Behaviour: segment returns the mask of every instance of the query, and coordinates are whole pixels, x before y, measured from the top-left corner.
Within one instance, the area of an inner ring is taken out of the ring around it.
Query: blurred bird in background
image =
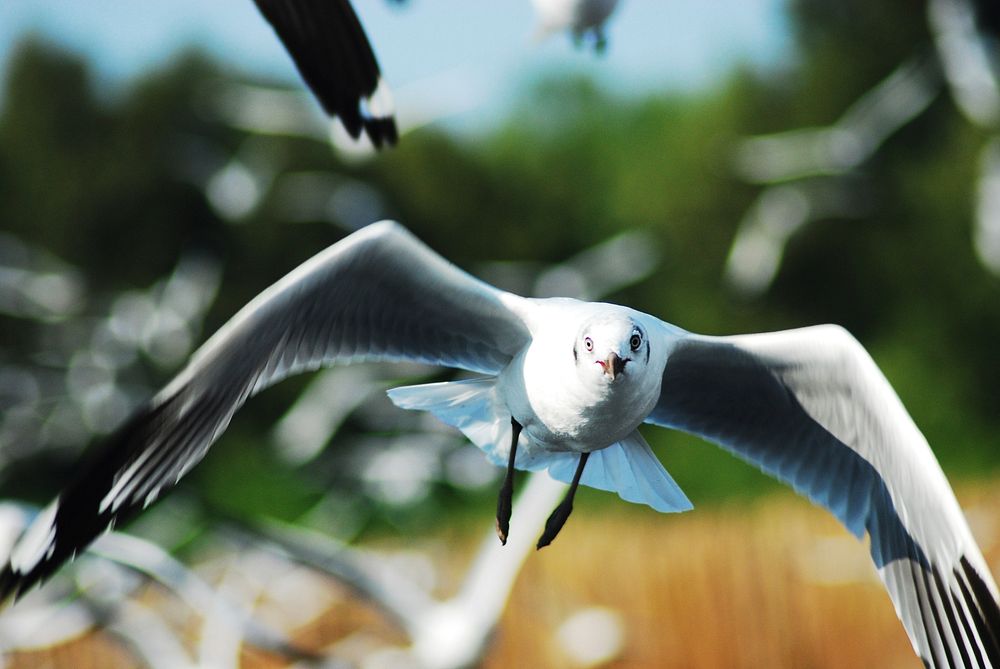
[[[596,53],[602,53],[607,47],[607,37],[605,31],[605,24],[617,7],[619,0],[532,0],[539,20],[537,37],[541,39],[555,32],[567,31],[577,47],[589,42]]]
[[[392,99],[387,85],[383,83],[376,58],[362,26],[349,0],[255,0],[256,5],[272,26],[291,56],[304,80],[319,100],[327,113],[338,118],[352,138],[358,139],[363,130],[375,147],[396,143],[397,136]]]

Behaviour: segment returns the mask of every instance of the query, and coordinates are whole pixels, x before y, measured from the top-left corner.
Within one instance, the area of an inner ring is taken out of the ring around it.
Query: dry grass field
[[[790,494],[746,504],[718,507],[670,517],[628,511],[628,507],[580,505],[557,542],[527,559],[484,665],[489,668],[582,666],[553,634],[576,610],[598,606],[618,612],[625,635],[619,652],[604,667],[683,667],[693,669],[754,667],[833,668],[881,667],[888,669],[920,666],[869,561],[866,546],[846,533],[829,515]],[[306,647],[323,648],[353,632],[355,637],[402,643],[402,636],[369,607],[359,605],[331,582],[335,603],[296,632],[296,640]],[[99,632],[59,647],[6,658],[8,667],[132,667],[141,665],[127,650]],[[1000,573],[1000,483],[960,487],[959,496],[995,574]],[[451,563],[455,585],[481,534],[441,535],[427,540],[425,547],[436,562]],[[246,648],[242,657],[244,667],[259,669],[283,666],[280,659]]]

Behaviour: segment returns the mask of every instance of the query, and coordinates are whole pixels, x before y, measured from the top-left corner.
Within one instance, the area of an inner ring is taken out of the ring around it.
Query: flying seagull
[[[540,22],[538,31],[540,38],[567,29],[574,43],[579,47],[587,38],[592,42],[594,50],[598,53],[603,52],[607,44],[607,39],[604,30],[604,25],[617,6],[619,0],[532,0]]]
[[[382,80],[375,56],[361,24],[349,0],[254,0],[259,10],[271,25],[291,56],[299,72],[328,114],[338,117],[349,134],[356,140],[364,131],[376,147],[397,142],[397,135],[391,93]]]
[[[328,114],[339,118],[351,137],[357,140],[364,131],[376,148],[397,143],[398,137],[391,92],[382,79],[376,57],[362,25],[349,0],[253,0],[285,46],[300,74]],[[619,0],[533,0],[540,21],[540,33],[544,34],[567,29],[577,45],[590,38],[599,53],[606,47],[604,24],[615,8]],[[403,0],[391,0],[398,5]]]
[[[476,378],[393,389],[388,394],[399,407],[428,411],[461,431],[507,473],[498,500],[496,527],[502,541],[508,533],[514,470],[547,470],[551,477],[572,484],[547,523],[539,548],[553,539],[571,512],[574,493],[580,484],[618,493],[621,498],[666,512],[690,510],[691,504],[651,451],[637,428],[645,422],[695,433],[737,454],[831,511],[856,536],[870,535],[871,555],[918,656],[930,667],[1000,667],[1000,613],[996,586],[951,489],[928,444],[871,358],[848,332],[831,324],[775,333],[719,337],[701,336],[624,306],[559,298],[531,299],[504,292],[474,278],[434,253],[396,223],[381,222],[360,230],[313,257],[252,300],[197,351],[185,368],[116,432],[79,470],[81,475],[47,507],[19,540],[0,576],[0,597],[16,596],[43,580],[108,528],[136,516],[199,462],[247,398],[292,374],[331,365],[370,360],[408,360],[459,368],[480,374]]]

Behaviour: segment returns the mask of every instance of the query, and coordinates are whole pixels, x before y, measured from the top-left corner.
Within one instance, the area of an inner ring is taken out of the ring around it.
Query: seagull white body
[[[636,429],[642,422],[693,432],[749,461],[831,511],[853,534],[870,536],[872,557],[917,654],[931,667],[1000,667],[1000,615],[996,586],[951,489],[928,444],[871,358],[854,338],[837,326],[728,337],[703,337],[626,307],[559,298],[531,299],[501,291],[471,277],[427,248],[397,224],[385,222],[364,228],[314,257],[256,297],[201,347],[183,371],[117,431],[22,537],[0,577],[0,596],[16,595],[44,579],[111,525],[132,518],[198,463],[248,397],[294,373],[363,360],[413,360],[479,372],[478,378],[394,389],[389,396],[401,407],[429,411],[459,429],[495,463],[506,465],[512,442],[512,419],[522,426],[515,453],[517,469],[545,470],[558,481],[573,479],[663,511],[683,511],[692,507]]]
[[[508,462],[511,440],[511,417],[523,428],[518,441],[516,468],[527,470],[547,469],[555,479],[571,482],[580,453],[594,454],[583,474],[583,484],[618,493],[623,499],[648,505],[660,511],[684,511],[691,508],[690,502],[657,460],[638,430],[660,398],[660,384],[672,337],[677,337],[683,332],[645,314],[619,305],[586,302],[565,298],[527,299],[504,293],[499,298],[524,324],[530,336],[495,377],[390,389],[389,396],[401,408],[430,411],[445,422],[462,430],[498,466]],[[637,332],[662,338],[654,348],[643,338],[640,351],[630,353],[628,341]],[[622,373],[610,376],[605,361],[611,353],[629,359]],[[586,338],[592,342],[593,350],[586,350]]]
[[[623,357],[629,353],[619,342],[629,339],[631,326],[615,331],[612,326],[619,324],[627,326],[632,319],[641,320],[644,315],[616,305],[594,304],[565,299],[553,299],[531,305],[540,311],[533,320],[529,309],[525,314],[532,336],[530,343],[504,368],[499,377],[499,393],[508,412],[523,426],[531,444],[537,444],[551,451],[593,452],[627,437],[643,422],[658,399],[662,368],[666,361],[665,349],[660,349],[647,374],[624,374],[612,379],[601,365],[606,354],[612,351]],[[577,343],[579,324],[596,314],[606,314],[616,320],[606,324],[607,336],[594,347],[607,349],[597,360],[577,362],[587,352]],[[579,349],[575,358],[566,354],[575,346]],[[629,366],[635,369],[640,360]]]

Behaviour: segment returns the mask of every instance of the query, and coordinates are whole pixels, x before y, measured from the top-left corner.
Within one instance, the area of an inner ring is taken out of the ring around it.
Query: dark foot
[[[567,496],[556,508],[549,517],[546,522],[545,528],[543,533],[537,542],[536,549],[540,549],[550,544],[554,539],[562,528],[572,511],[572,500]]]
[[[512,511],[512,486],[510,477],[505,477],[504,483],[499,492],[497,505],[496,522],[496,532],[502,544],[505,545],[509,531],[509,522]]]
[[[568,491],[564,498],[548,518],[542,535],[537,542],[536,549],[540,549],[550,544],[562,528],[573,509],[573,500],[585,466],[590,454],[584,452],[580,457],[579,463]]]
[[[507,470],[498,497],[496,519],[496,532],[502,544],[506,544],[509,531],[509,523],[512,512],[513,478],[517,443],[522,427],[512,416],[511,420],[512,428],[512,439]]]

